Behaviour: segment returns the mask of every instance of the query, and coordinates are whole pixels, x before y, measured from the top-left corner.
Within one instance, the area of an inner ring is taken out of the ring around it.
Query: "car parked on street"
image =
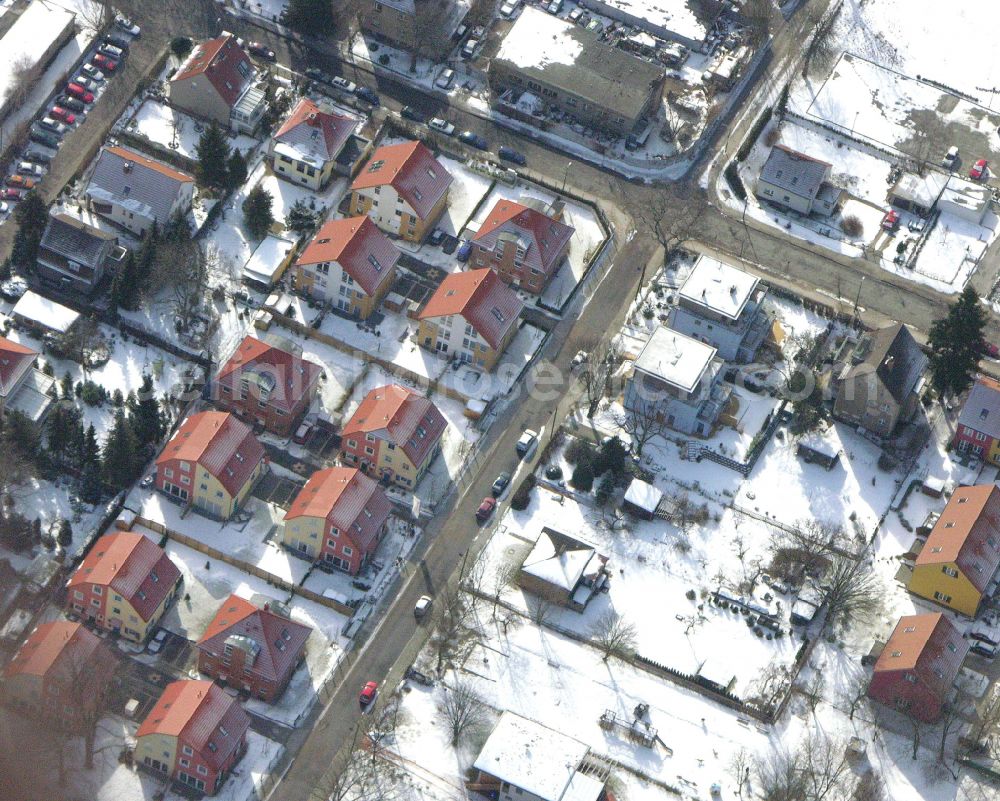
[[[36,123],[31,126],[29,134],[29,140],[47,147],[54,149],[58,149],[59,145],[59,139],[53,134],[40,127]]]
[[[49,115],[36,122],[40,127],[60,137],[66,133],[67,127],[64,123],[58,121]]]
[[[997,647],[983,642],[976,642],[970,647],[970,651],[986,659],[993,659],[997,654]]]
[[[375,91],[368,87],[360,86],[355,89],[355,96],[373,106],[377,107],[381,106],[379,97]]]
[[[417,620],[420,620],[424,618],[430,610],[432,605],[432,598],[427,595],[422,595],[415,604],[414,611],[414,615]]]
[[[378,692],[378,686],[377,682],[369,681],[364,686],[359,696],[359,702],[362,709],[363,710],[375,700]]]
[[[480,44],[480,40],[475,38],[471,38],[466,41],[461,50],[461,56],[465,59],[471,59]]]
[[[551,14],[556,15],[562,10],[563,0],[551,0],[546,7],[547,12]]]
[[[949,169],[953,168],[958,160],[959,150],[957,146],[951,146],[948,150],[942,160],[942,166]]]
[[[470,146],[484,151],[489,149],[489,144],[483,137],[471,131],[468,130],[461,133],[458,138],[463,143]]]
[[[525,166],[527,162],[525,156],[512,148],[505,146],[498,147],[498,155],[501,160],[506,160],[521,166]]]
[[[99,53],[94,55],[93,62],[94,65],[108,73],[114,72],[117,68],[118,62],[102,54]]]
[[[6,176],[5,183],[8,186],[29,191],[34,188],[35,184],[34,180],[19,174]]]
[[[500,16],[506,19],[513,17],[520,5],[520,0],[505,0],[500,7]]]
[[[40,165],[27,161],[20,161],[17,166],[17,172],[22,175],[30,176],[36,178],[42,177],[43,169]]]
[[[76,119],[75,115],[63,107],[56,105],[51,109],[50,113],[51,117],[64,123],[67,125],[71,125],[75,123]]]
[[[400,113],[402,117],[411,121],[419,123],[425,122],[426,118],[420,111],[411,106],[407,105],[402,107]]]
[[[105,79],[104,73],[99,70],[91,63],[86,63],[81,68],[81,73],[91,80],[101,84]]]
[[[507,472],[503,472],[494,480],[491,490],[494,497],[499,498],[502,496],[509,486],[511,481],[511,474]]]
[[[537,446],[537,441],[538,433],[527,428],[522,434],[515,446],[517,455],[524,459],[528,459]]]
[[[477,522],[482,523],[489,519],[495,510],[497,503],[497,499],[491,496],[489,496],[483,499],[475,515]]]
[[[81,101],[86,104],[90,104],[94,102],[94,95],[85,87],[81,84],[70,82],[66,88],[66,94]]]
[[[36,150],[32,149],[27,151],[24,156],[24,160],[43,166],[49,166],[51,163],[51,156]]]
[[[250,43],[247,48],[248,52],[252,55],[258,58],[272,62],[276,62],[276,57],[275,52],[267,47],[263,44],[255,41]]]
[[[447,136],[453,136],[455,131],[455,126],[452,124],[441,118],[432,118],[428,123],[428,127],[441,133]]]
[[[330,81],[331,85],[343,92],[353,94],[357,90],[357,85],[351,81],[341,76],[335,76]]]
[[[435,81],[435,85],[440,88],[446,89],[450,87],[454,80],[455,73],[454,69],[447,68],[443,70]]]

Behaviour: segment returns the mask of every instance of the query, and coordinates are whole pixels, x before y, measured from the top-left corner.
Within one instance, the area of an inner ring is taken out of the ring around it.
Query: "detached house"
[[[38,353],[29,347],[0,336],[0,417],[7,411],[18,411],[37,424],[42,422],[53,402],[51,395],[55,382],[53,378],[43,373],[35,367]]]
[[[181,573],[156,543],[139,533],[122,531],[106,534],[98,540],[87,554],[67,584],[66,612],[84,618],[103,629],[119,634],[122,638],[142,643],[156,626],[177,594],[182,582]]]
[[[601,591],[608,581],[607,556],[599,553],[592,544],[543,526],[531,551],[526,557],[519,570],[517,581],[524,590],[559,605],[581,613],[590,600]]]
[[[3,670],[0,685],[0,700],[36,720],[58,723],[73,730],[83,727],[101,708],[117,662],[116,657],[99,637],[77,622],[59,620],[38,625]]]
[[[357,574],[374,553],[385,531],[393,506],[377,482],[357,469],[348,467],[331,467],[314,473],[295,497],[285,517],[283,543],[296,553],[352,574]]]
[[[706,255],[700,255],[679,291],[677,305],[670,311],[669,326],[680,333],[711,345],[717,349],[719,357],[728,362],[746,363],[753,361],[759,348],[769,332],[771,321],[763,307],[768,291],[755,276]]]
[[[212,398],[221,409],[235,414],[247,423],[260,425],[277,436],[288,436],[309,408],[316,396],[322,369],[319,365],[251,336],[246,336],[226,363],[221,368],[212,387]]]
[[[917,558],[908,586],[910,592],[970,617],[975,617],[984,597],[1000,566],[1000,489],[991,485],[967,486],[956,489],[931,531]]]
[[[333,173],[339,156],[358,124],[358,120],[323,108],[310,99],[303,97],[298,102],[279,130],[272,137],[269,147],[269,156],[276,175],[289,181],[318,191],[324,187]]]
[[[418,343],[427,349],[489,371],[495,364],[517,332],[523,305],[516,292],[488,267],[447,275],[419,315]]]
[[[229,413],[211,411],[194,414],[185,421],[161,453],[156,462],[156,488],[168,496],[195,507],[202,512],[217,519],[227,520],[243,503],[255,483],[268,469],[268,460],[264,450],[248,426]]]
[[[653,333],[635,361],[632,376],[627,380],[623,404],[628,412],[639,416],[652,415],[679,432],[708,437],[714,429],[731,396],[731,392],[722,381],[722,363],[715,348],[660,325]]]
[[[359,319],[366,319],[374,312],[393,285],[400,252],[388,237],[365,215],[325,222],[297,259],[294,274],[294,283],[297,290],[306,296],[329,303],[341,311]]]
[[[478,267],[491,266],[505,282],[532,293],[539,294],[564,261],[575,229],[561,221],[562,205],[552,206],[528,202],[524,204],[502,199],[497,202],[472,239],[472,263]]]
[[[375,388],[367,394],[343,429],[341,458],[346,462],[383,481],[394,483],[406,489],[414,489],[440,451],[441,441],[447,423],[434,404],[427,397],[395,384]]]
[[[190,55],[168,82],[167,93],[172,105],[199,117],[213,121],[238,133],[254,134],[267,107],[264,85],[247,53],[242,49],[234,35],[225,32],[220,36],[196,45]]]
[[[137,731],[134,755],[136,763],[154,773],[169,777],[199,792],[213,795],[220,789],[246,750],[250,718],[236,699],[208,680],[179,680],[168,685]]]
[[[351,185],[350,210],[351,215],[368,215],[380,229],[409,241],[422,242],[426,234],[437,222],[446,208],[452,177],[423,143],[415,141],[383,146],[376,150]]]
[[[816,213],[828,216],[838,208],[844,193],[829,182],[832,165],[828,163],[781,145],[774,145],[759,175],[755,191],[758,198],[805,215]]]
[[[121,265],[126,254],[125,249],[118,246],[118,239],[114,234],[98,229],[67,214],[61,213],[50,217],[40,243],[36,262],[39,277],[63,290],[71,290],[86,295],[94,291],[107,274],[113,275]]]
[[[312,629],[291,619],[280,604],[267,602],[260,607],[234,594],[224,601],[197,644],[199,672],[218,681],[266,702],[273,703],[280,697],[303,658],[306,644]]]
[[[901,617],[874,666],[873,676],[867,692],[870,698],[928,723],[936,721],[940,716],[943,704],[949,700],[955,682],[969,649],[969,645],[950,621],[941,612]]]
[[[850,356],[850,362],[836,369],[834,415],[849,424],[862,427],[873,435],[883,438],[890,437],[899,422],[909,419],[918,408],[921,382],[928,360],[905,325],[896,323],[863,337]]]
[[[954,447],[961,453],[967,453],[996,465],[1000,465],[1000,382],[985,376],[979,376],[970,391],[959,418],[953,443]]]
[[[161,230],[176,215],[183,215],[190,209],[195,187],[194,177],[146,156],[122,147],[114,146],[104,148],[99,156],[85,193],[89,207],[95,212],[141,237],[155,222]]]

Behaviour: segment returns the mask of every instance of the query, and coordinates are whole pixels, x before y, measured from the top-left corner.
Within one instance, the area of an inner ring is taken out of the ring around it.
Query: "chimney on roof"
[[[318,126],[319,124],[318,116],[316,112],[312,110],[309,114],[307,118],[307,123],[312,126]]]
[[[127,174],[131,172],[132,170],[132,163],[128,161],[126,161],[123,165],[123,171]]]

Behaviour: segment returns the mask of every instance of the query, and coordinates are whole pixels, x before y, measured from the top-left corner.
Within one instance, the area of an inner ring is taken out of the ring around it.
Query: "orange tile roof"
[[[419,218],[425,218],[448,189],[452,181],[452,175],[434,157],[432,153],[422,142],[409,141],[378,148],[355,179],[351,186],[352,191],[390,185],[414,210]]]
[[[118,146],[108,146],[105,150],[121,158],[147,168],[182,183],[193,182],[194,178],[187,174],[137,152]]]
[[[319,229],[297,259],[298,265],[308,265],[326,262],[336,262],[359,284],[369,296],[375,295],[381,284],[390,277],[401,255],[398,249],[367,215],[328,221]]]
[[[188,59],[171,79],[171,83],[182,81],[204,75],[230,108],[236,104],[244,88],[250,81],[254,73],[253,64],[231,33],[197,44]],[[240,73],[238,64],[245,63],[251,77],[245,77]]]
[[[516,326],[524,307],[515,290],[500,279],[489,267],[448,274],[418,316],[420,320],[458,314],[462,315],[495,350],[511,326]]]
[[[415,466],[421,465],[425,457],[444,432],[447,423],[435,405],[427,398],[399,385],[393,384],[372,389],[365,397],[344,427],[342,437],[357,433],[372,433],[385,430],[388,440],[400,447]]]
[[[348,467],[331,467],[314,473],[295,497],[285,518],[286,521],[302,517],[311,517],[327,520],[356,543],[358,547],[367,551],[377,544],[382,527],[392,512],[392,503],[377,482],[356,468]]]
[[[916,561],[917,566],[955,563],[980,592],[984,591],[1000,565],[1000,489],[991,484],[956,489],[932,530]]]
[[[251,374],[266,375],[274,380],[274,386],[268,396],[268,403],[288,411],[297,406],[304,396],[310,393],[323,370],[315,363],[251,336],[247,335],[230,358],[221,368],[216,379],[219,384],[230,389],[234,397],[238,397],[239,385],[242,378]]]
[[[939,622],[943,617],[943,613],[928,613],[901,617],[886,644],[874,667],[874,671],[887,670],[911,670],[916,667],[918,661]]]
[[[969,650],[969,646],[954,625],[941,613],[928,613],[901,617],[873,668],[875,674],[908,671],[917,674],[926,684],[942,694],[952,685]]]
[[[356,119],[324,110],[316,103],[308,98],[302,97],[279,130],[274,134],[273,139],[278,142],[283,142],[300,152],[304,152],[325,162],[336,158],[358,123]]]
[[[4,670],[3,675],[8,678],[18,675],[29,675],[43,677],[65,657],[70,657],[81,665],[91,660],[94,653],[101,643],[101,639],[77,622],[60,620],[40,624],[30,635]]]
[[[26,362],[32,361],[38,354],[32,349],[4,337],[0,336],[0,396],[5,396],[9,391],[14,379],[22,374]]]
[[[507,234],[524,241],[527,246],[525,261],[526,267],[539,270],[547,276],[555,271],[575,231],[573,227],[552,218],[540,211],[511,200],[500,199],[496,203],[474,236],[473,241],[491,251],[495,248],[502,235]]]

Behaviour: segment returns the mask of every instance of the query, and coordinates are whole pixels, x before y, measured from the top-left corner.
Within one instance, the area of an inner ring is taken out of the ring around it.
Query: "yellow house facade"
[[[177,738],[162,733],[150,733],[137,738],[134,754],[135,761],[152,769],[165,773],[171,772],[176,763],[177,751]]]
[[[914,594],[969,617],[976,617],[983,595],[962,572],[954,562],[939,565],[935,564],[915,566],[908,589]]]
[[[499,350],[493,348],[469,325],[465,323],[464,318],[459,317],[458,332],[453,315],[440,318],[426,318],[420,320],[418,330],[418,343],[423,347],[447,357],[456,356],[462,361],[469,363],[490,372],[516,332],[516,328],[510,328],[501,344]]]
[[[354,215],[367,215],[384,231],[394,234],[407,241],[418,243],[423,241],[429,231],[439,220],[447,205],[447,195],[442,196],[426,215],[420,216],[389,186],[351,191],[350,213]],[[397,208],[400,213],[395,215]]]
[[[312,516],[302,516],[290,521],[286,521],[283,527],[282,541],[285,546],[294,551],[314,559],[318,556],[322,547],[326,522],[324,518]]]

